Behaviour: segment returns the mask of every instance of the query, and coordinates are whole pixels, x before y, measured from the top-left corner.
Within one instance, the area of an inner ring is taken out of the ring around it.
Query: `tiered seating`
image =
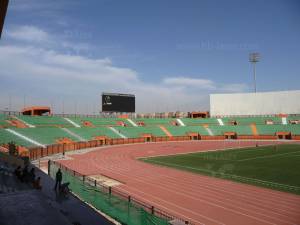
[[[14,129],[15,131],[31,139],[40,143],[41,144],[47,145],[51,144],[56,143],[56,140],[63,138],[68,138],[74,141],[79,141],[74,137],[60,128],[52,127],[44,128],[39,127],[35,128]]]
[[[143,136],[141,135],[143,134],[151,134],[154,136],[166,136],[166,134],[157,126],[149,126],[147,127],[127,127],[129,128],[123,127],[119,127],[118,130],[127,137],[130,138],[134,138]]]
[[[174,118],[139,118],[132,120],[136,123],[142,122],[146,125],[144,126],[157,125],[167,125],[172,123],[172,121],[176,121],[176,119]]]
[[[6,127],[10,126],[9,123],[6,122],[7,119],[8,121],[8,116],[4,114],[0,114],[0,127]]]
[[[185,125],[189,126],[198,125],[202,125],[206,124],[211,125],[217,125],[219,124],[216,118],[194,118],[196,119],[188,118],[181,118],[181,119]]]
[[[91,124],[97,127],[100,126],[117,126],[117,125],[119,121],[122,122],[128,126],[132,126],[126,119],[118,118],[101,118],[83,117],[69,117],[70,119],[81,126],[83,126],[84,121],[87,121],[93,123]]]
[[[87,140],[91,140],[95,138],[93,137],[100,136],[106,136],[110,138],[119,138],[121,137],[107,127],[97,127],[93,128],[84,127],[80,128],[68,128],[69,130],[83,138]]]
[[[201,135],[209,135],[208,131],[202,126],[169,126],[167,127],[166,127],[170,132],[173,136],[183,136],[187,135],[187,133],[195,132],[200,134]]]
[[[36,126],[55,126],[53,125],[66,126],[73,126],[62,117],[52,116],[30,116],[20,115],[22,116],[17,116],[18,118],[27,123]]]
[[[8,131],[4,129],[0,129],[0,145],[3,145],[8,143],[12,141],[18,145],[26,147],[32,146],[33,145],[29,142],[28,142],[25,140],[18,137],[13,134],[9,133]]]
[[[222,119],[224,123],[224,124],[231,125],[229,124],[233,121],[236,121],[238,125],[240,125],[261,124],[261,125],[266,124],[266,120],[273,121],[274,124],[281,124],[282,122],[281,118],[279,117],[226,117]]]
[[[211,126],[209,127],[215,136],[216,135],[224,135],[225,132],[234,132],[238,135],[253,135],[252,131],[250,126],[249,125],[231,126],[226,125],[222,126]]]
[[[181,118],[185,126],[174,126],[173,122],[176,122],[176,118],[140,118],[133,120],[135,123],[144,122],[145,126],[134,127],[127,119],[113,118],[69,117],[72,121],[82,126],[77,128],[62,117],[48,116],[18,116],[19,119],[36,127],[32,128],[18,128],[10,126],[10,129],[41,144],[45,145],[54,144],[58,139],[67,138],[75,142],[84,140],[91,140],[98,136],[105,136],[109,138],[120,138],[124,137],[133,138],[140,137],[144,134],[149,134],[156,136],[184,136],[188,133],[199,133],[200,135],[215,136],[223,135],[227,132],[234,132],[238,135],[254,135],[254,133],[260,135],[274,135],[278,132],[291,132],[292,135],[300,135],[300,124],[291,124],[283,125],[281,117],[231,117],[221,118],[225,126],[221,126],[216,118],[197,119]],[[35,146],[31,142],[13,134],[3,128],[0,128],[0,145],[13,141],[18,145],[28,147]],[[10,119],[7,115],[0,114],[0,125],[6,123],[5,120]],[[89,121],[96,127],[83,127],[83,121]],[[300,119],[300,116],[289,116],[287,120],[295,120]],[[266,125],[264,121],[269,120],[274,121],[275,125]],[[125,127],[116,125],[121,121],[128,125]],[[236,121],[238,125],[229,125],[231,121]],[[55,126],[59,126],[69,129],[67,130]],[[250,124],[256,124],[256,130],[254,126]]]
[[[290,132],[294,135],[300,135],[300,125],[286,125],[286,129],[290,131],[292,131]]]
[[[294,135],[300,135],[300,126],[298,125],[257,125],[257,129],[259,134],[262,135],[275,135],[276,132],[290,132]]]
[[[300,122],[300,116],[288,116],[287,119],[287,121],[292,120],[299,120]]]

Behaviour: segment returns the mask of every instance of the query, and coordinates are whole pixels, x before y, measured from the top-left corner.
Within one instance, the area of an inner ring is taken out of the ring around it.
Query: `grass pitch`
[[[215,177],[232,180],[238,182],[250,184],[288,192],[300,195],[300,145],[294,144],[283,144],[285,145],[265,146],[217,151],[202,152],[169,156],[154,157],[141,159],[142,161],[192,172]]]

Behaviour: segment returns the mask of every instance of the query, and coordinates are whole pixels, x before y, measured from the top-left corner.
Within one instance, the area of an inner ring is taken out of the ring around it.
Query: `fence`
[[[48,170],[49,174],[53,179],[58,168],[62,169],[63,179],[64,182],[70,182],[70,187],[73,193],[75,193],[80,198],[94,207],[120,222],[123,224],[138,225],[166,225],[170,224],[172,220],[180,221],[183,224],[192,224],[187,221],[185,221],[153,206],[112,187],[106,186],[89,177],[88,177],[68,168],[57,162],[49,161]]]
[[[84,142],[77,142],[65,144],[59,144],[49,145],[45,147],[47,148],[37,147],[29,149],[29,157],[31,160],[35,160],[40,158],[42,157],[49,156],[54,154],[63,153],[69,151],[77,150],[81,149],[97,147],[105,145],[119,145],[124,144],[143,143],[148,142],[147,138],[141,137],[139,138],[130,138],[124,139],[122,138],[114,139],[92,140]],[[155,142],[176,141],[183,141],[190,140],[190,136],[163,137],[165,136],[161,137],[151,137],[151,142]]]
[[[28,152],[21,154],[24,156],[28,156],[31,160],[35,160],[43,157],[65,152],[88,148],[98,147],[106,145],[117,145],[138,143],[153,142],[181,141],[193,140],[191,136],[174,136],[170,137],[166,136],[153,136],[149,137],[127,138],[126,139],[120,138],[112,139],[105,137],[101,140],[93,140],[82,142],[78,142],[63,144],[55,144],[46,146],[46,148],[38,147],[30,148]],[[249,136],[243,135],[238,135],[236,139],[246,139],[251,140],[249,139],[264,140],[273,140],[278,139],[276,136],[268,135],[253,136],[247,135]],[[226,139],[224,135],[214,136],[201,136],[201,140],[224,140]],[[300,140],[300,135],[292,135],[292,140]]]

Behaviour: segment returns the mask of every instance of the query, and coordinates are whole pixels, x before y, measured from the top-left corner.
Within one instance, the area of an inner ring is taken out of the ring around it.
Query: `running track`
[[[171,142],[124,145],[103,147],[87,153],[70,155],[74,160],[65,160],[59,161],[64,165],[85,175],[103,174],[124,183],[116,188],[165,211],[189,221],[195,224],[201,224],[212,225],[219,224],[250,225],[258,224],[262,225],[279,224],[285,225],[300,224],[300,196],[272,190],[200,175],[159,166],[153,165],[136,160],[136,158],[141,157],[162,155],[211,150],[242,146],[251,146],[256,145],[254,141],[235,142],[227,141],[194,141],[192,142]],[[260,144],[269,144],[275,142],[265,141]]]

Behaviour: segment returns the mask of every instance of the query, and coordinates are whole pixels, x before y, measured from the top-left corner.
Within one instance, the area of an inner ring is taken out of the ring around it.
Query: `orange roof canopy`
[[[50,107],[44,106],[30,106],[32,107],[27,107],[22,109],[22,114],[25,115],[39,115],[39,116],[45,113],[47,113],[51,114],[51,110]]]

